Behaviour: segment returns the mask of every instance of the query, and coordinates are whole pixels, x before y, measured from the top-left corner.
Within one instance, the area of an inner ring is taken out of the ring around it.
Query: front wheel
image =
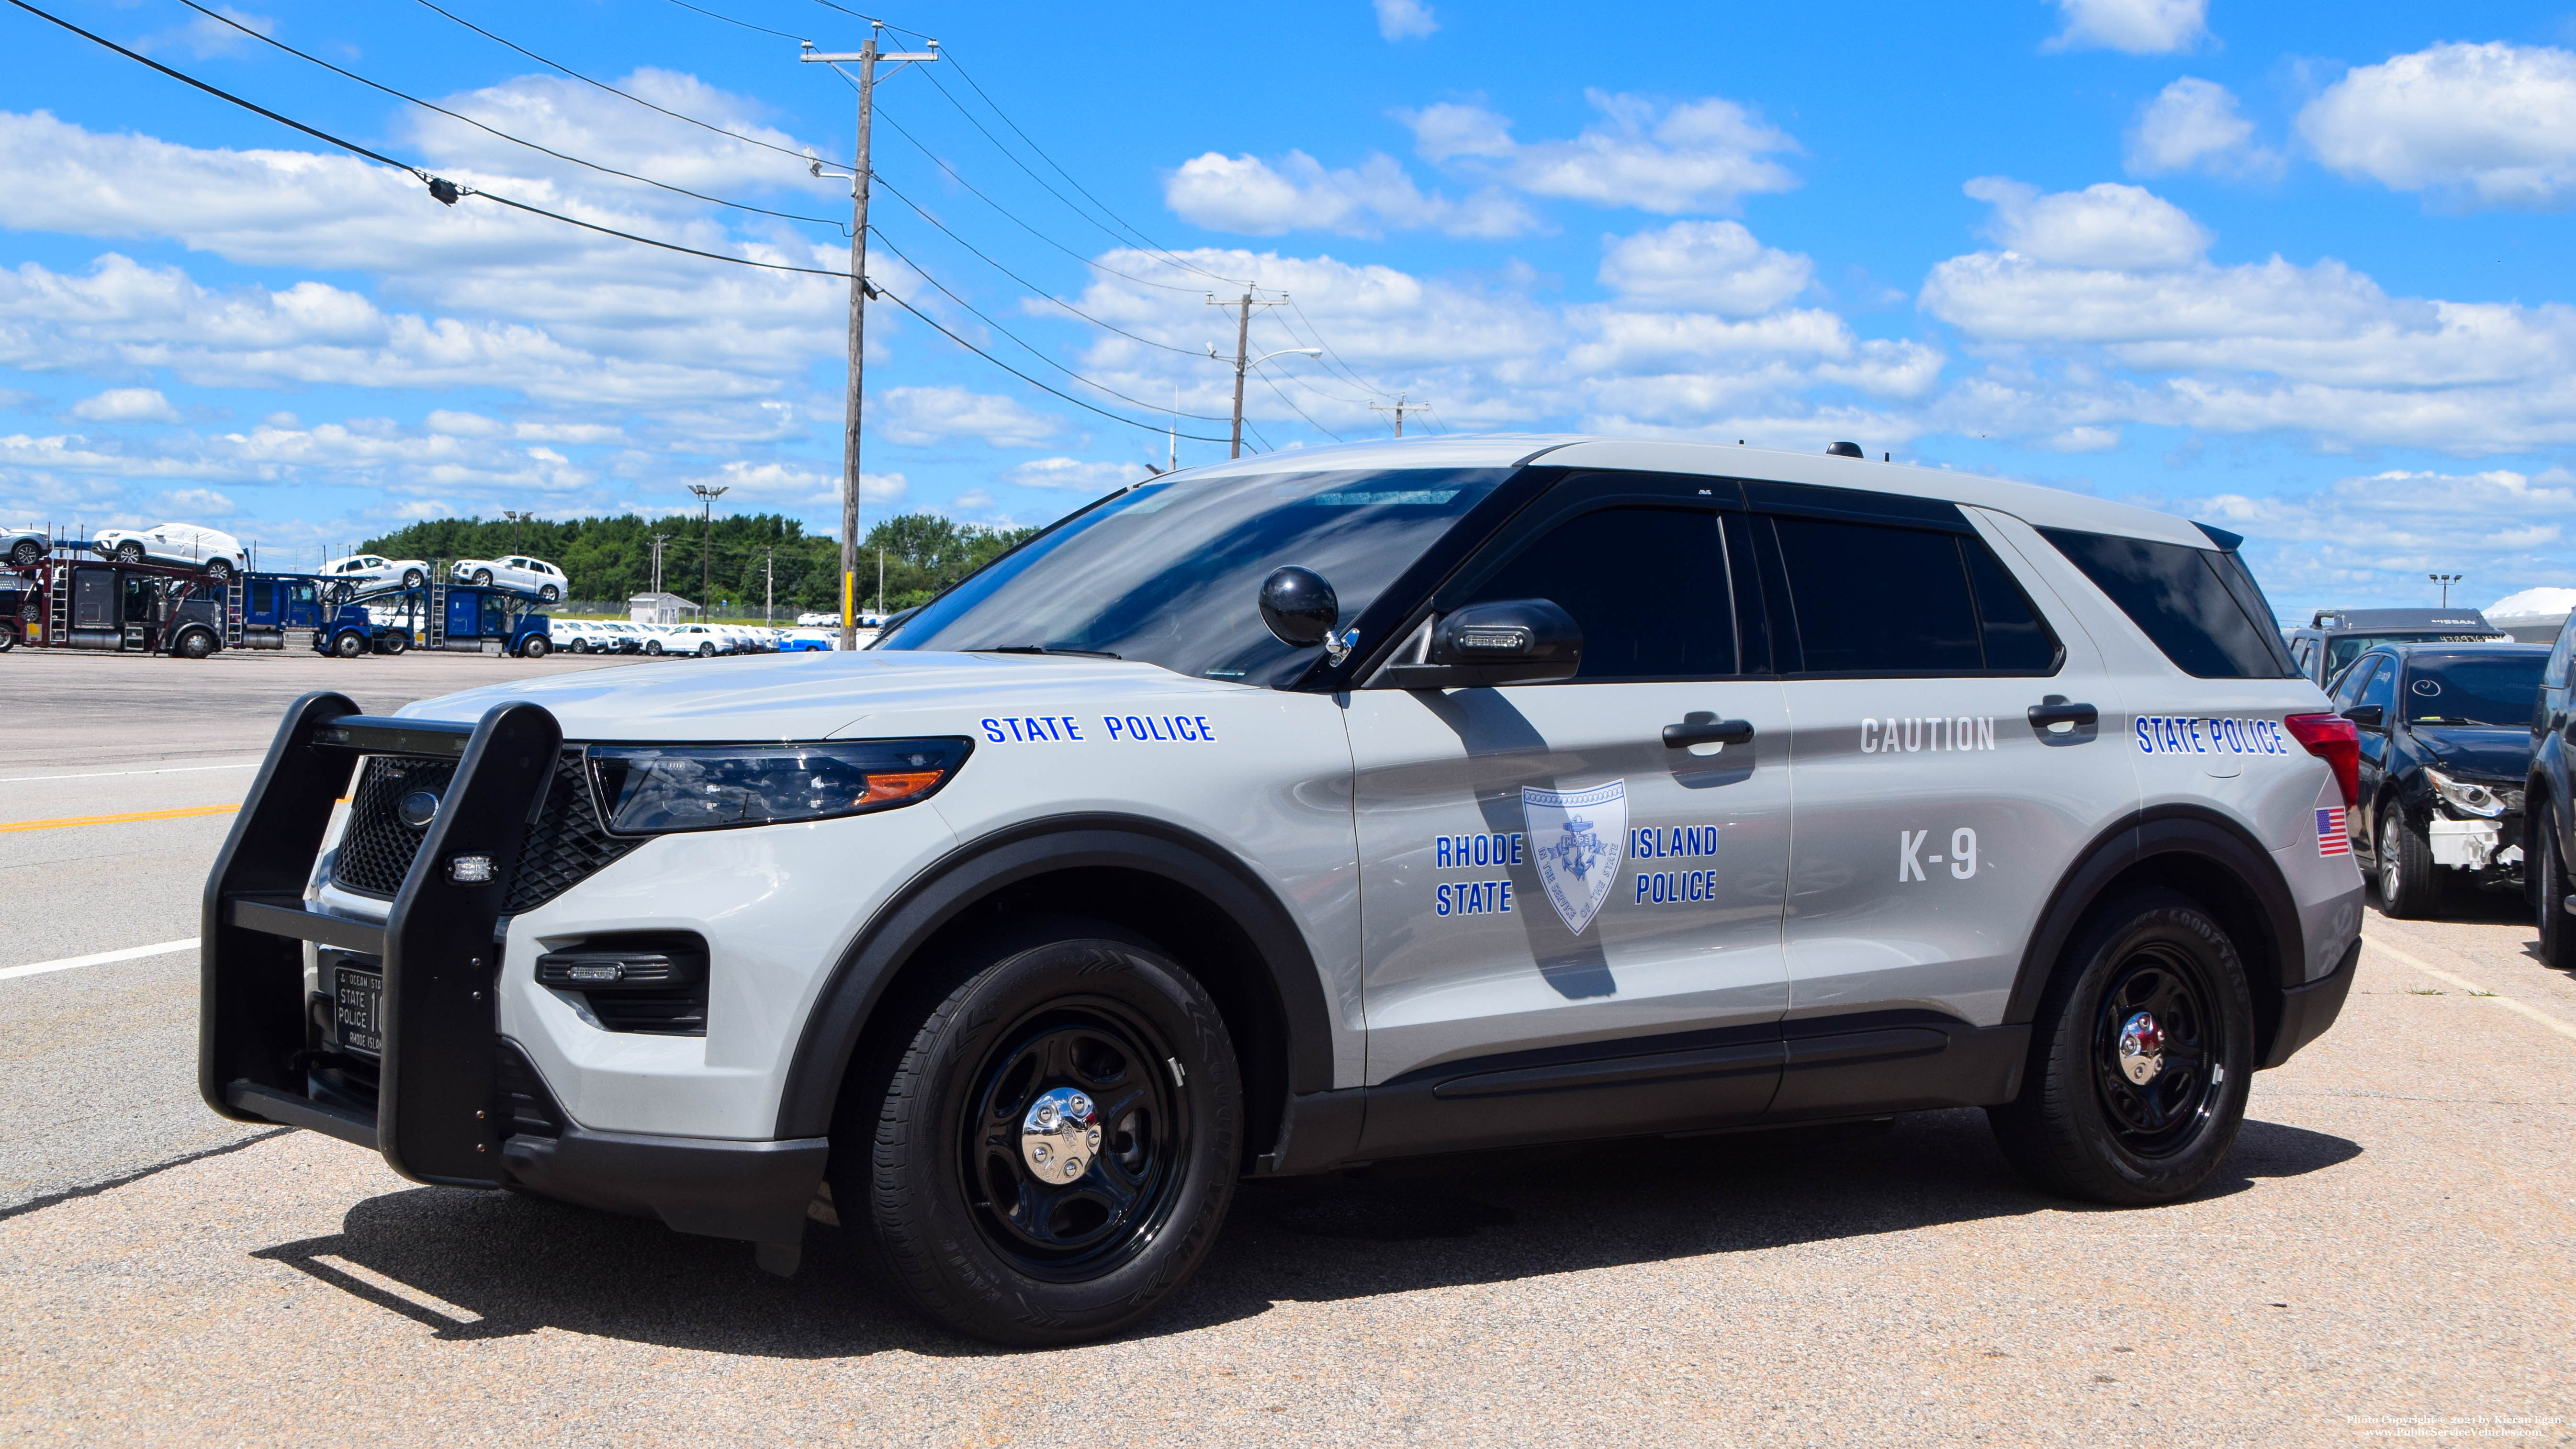
[[[356,632],[343,632],[332,641],[332,654],[343,659],[352,659],[361,656],[368,648],[368,641]]]
[[[192,660],[202,660],[209,657],[215,652],[216,640],[210,632],[200,629],[192,629],[181,635],[176,642],[174,651],[178,656]]]
[[[2125,896],[2099,911],[2069,946],[2034,1020],[2030,1062],[2019,1098],[1986,1110],[2004,1154],[2023,1175],[2045,1190],[2118,1206],[2168,1203],[2199,1189],[2218,1170],[2242,1123],[2254,1057],[2252,1001],[2240,958],[2224,929],[2194,903],[2168,891]]]
[[[545,658],[550,651],[551,647],[549,640],[541,635],[526,640],[521,647],[521,656],[532,660]]]
[[[553,603],[559,600],[561,596],[560,590],[555,585],[545,585],[539,589],[539,597],[542,602]]]
[[[233,566],[227,559],[215,558],[207,561],[204,567],[211,580],[218,585],[223,585],[229,582],[233,573]]]
[[[660,641],[649,641],[644,647],[644,652],[651,656],[661,656],[665,651]]]
[[[2439,902],[2441,884],[2426,835],[2408,827],[2402,810],[2393,804],[2383,811],[2373,838],[2379,902],[2383,913],[2393,918],[2421,918],[2434,914]]]
[[[870,1228],[893,1278],[919,1309],[961,1332],[1001,1343],[1037,1346],[1096,1340],[1144,1315],[1194,1271],[1213,1243],[1230,1202],[1241,1140],[1241,1090],[1231,1038],[1204,987],[1159,951],[1093,922],[1033,922],[1018,942],[975,953],[959,964],[945,993],[915,999],[926,1012],[908,1039],[891,1042],[853,1082],[836,1129],[831,1183],[846,1226]]]
[[[715,656],[716,650],[712,643],[702,643],[698,648],[697,653],[700,658],[709,658]]]
[[[128,564],[139,564],[145,561],[145,550],[139,542],[129,540],[119,543],[114,550],[114,555],[117,561]]]
[[[480,569],[473,572],[471,579],[472,584],[479,586],[491,586],[494,581],[494,573],[488,569]]]
[[[2531,889],[2536,913],[2542,963],[2554,970],[2576,971],[2576,920],[2571,920],[2565,904],[2569,892],[2565,861],[2556,828],[2545,816],[2535,825],[2536,857],[2529,865]],[[2528,797],[2539,810],[2549,811],[2543,793],[2533,789]]]
[[[421,570],[404,570],[401,582],[404,589],[418,589],[423,583],[425,577]]]
[[[32,539],[21,539],[13,546],[10,556],[10,562],[20,567],[32,567],[42,560],[45,550],[38,542]]]

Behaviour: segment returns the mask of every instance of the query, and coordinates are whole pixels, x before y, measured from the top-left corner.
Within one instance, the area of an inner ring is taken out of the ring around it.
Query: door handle
[[[2081,728],[2098,725],[2099,713],[2096,707],[2088,703],[2070,702],[2065,697],[2051,695],[2042,704],[2031,706],[2027,711],[2028,722],[2036,729],[2047,730],[2059,725]]]
[[[1662,730],[1662,741],[1667,748],[1682,748],[1702,744],[1739,745],[1751,742],[1756,732],[1753,723],[1743,719],[1720,719],[1710,713],[1694,712],[1681,723],[1665,725]]]

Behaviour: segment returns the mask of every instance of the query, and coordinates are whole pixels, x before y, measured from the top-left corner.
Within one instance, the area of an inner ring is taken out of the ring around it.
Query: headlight
[[[2440,771],[2428,768],[2424,773],[2443,801],[2465,814],[2483,818],[2494,818],[2520,810],[2523,791],[2511,787],[2495,786],[2453,778]]]
[[[933,795],[967,758],[972,743],[964,737],[749,745],[597,745],[586,754],[610,832],[617,834],[655,834],[829,819],[905,806]]]

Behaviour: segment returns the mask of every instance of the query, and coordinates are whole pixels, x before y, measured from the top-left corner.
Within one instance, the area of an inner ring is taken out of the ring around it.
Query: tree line
[[[779,610],[838,610],[838,540],[805,532],[800,521],[774,514],[738,514],[714,519],[711,532],[700,520],[677,516],[652,521],[630,514],[562,520],[443,519],[419,522],[360,544],[360,551],[392,557],[446,560],[522,555],[549,561],[567,573],[572,600],[620,602],[653,588],[653,541],[663,539],[661,588],[717,609],[760,609],[765,597],[765,569]],[[915,512],[884,519],[866,533],[860,549],[856,598],[864,609],[878,600],[878,554],[883,552],[883,602],[888,611],[920,604],[1039,530],[961,524],[937,514]],[[701,600],[702,561],[714,598]]]

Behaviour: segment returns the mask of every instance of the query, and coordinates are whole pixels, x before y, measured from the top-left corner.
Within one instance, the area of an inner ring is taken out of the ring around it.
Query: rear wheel
[[[2576,921],[2571,919],[2564,903],[2569,892],[2563,849],[2553,824],[2544,816],[2535,828],[2537,857],[2529,866],[2543,964],[2560,971],[2576,971]],[[2528,797],[2546,813],[2550,809],[2541,793],[2535,790]]]
[[[2019,1172],[2046,1190],[2119,1206],[2141,1206],[2173,1201],[2199,1189],[2219,1167],[2241,1126],[2254,1055],[2252,1002],[2241,962],[2226,932],[2196,904],[2168,891],[2128,895],[2095,914],[2064,955],[2034,1021],[2030,1063],[2019,1098],[1987,1111],[1998,1142]]]
[[[478,569],[472,575],[471,582],[478,586],[491,586],[494,581],[494,573],[488,569]]]
[[[404,589],[415,589],[421,586],[424,581],[424,574],[419,569],[404,570],[401,582]]]
[[[2428,837],[2408,826],[2401,808],[2392,804],[2382,812],[2373,840],[2379,902],[2384,914],[2396,918],[2421,918],[2435,913],[2441,896],[2440,868],[2432,862]]]
[[[45,549],[35,540],[31,538],[18,540],[10,552],[10,562],[21,567],[32,567],[43,559]]]
[[[648,641],[644,647],[644,652],[649,655],[660,656],[665,652],[661,642],[657,641]]]
[[[539,597],[542,602],[551,603],[558,601],[561,596],[560,590],[555,586],[550,584],[539,588]]]
[[[219,585],[228,583],[233,573],[233,565],[227,560],[220,557],[207,560],[204,567],[212,581]]]
[[[698,656],[702,658],[713,657],[717,652],[713,643],[701,643],[697,651]]]
[[[1032,922],[1032,937],[969,955],[908,1037],[853,1074],[832,1157],[833,1196],[848,1227],[871,1229],[894,1279],[920,1310],[960,1331],[997,1342],[1042,1346],[1097,1339],[1142,1316],[1194,1271],[1214,1241],[1230,1201],[1239,1153],[1240,1089],[1232,1041],[1200,983],[1155,949],[1092,922]]]
[[[397,631],[388,633],[376,642],[375,647],[378,652],[388,655],[398,655],[406,652],[410,642],[407,634]]]
[[[11,623],[0,622],[0,653],[8,652],[16,646],[19,637],[17,627]]]

